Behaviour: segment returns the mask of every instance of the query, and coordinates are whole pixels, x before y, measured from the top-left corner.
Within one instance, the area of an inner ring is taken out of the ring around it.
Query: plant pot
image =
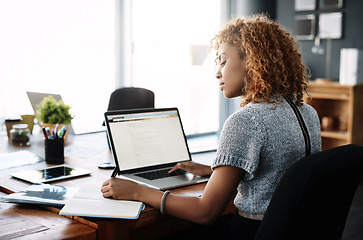
[[[70,124],[61,124],[60,122],[58,130],[59,132],[64,125],[66,127],[66,131],[64,137],[64,142],[66,145],[68,133],[69,132],[69,128]],[[40,122],[40,126],[43,128],[44,127],[49,127],[49,128],[51,132],[55,129],[57,124],[41,123]]]

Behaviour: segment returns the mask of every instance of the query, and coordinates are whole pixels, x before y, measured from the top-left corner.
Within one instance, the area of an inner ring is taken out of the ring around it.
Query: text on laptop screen
[[[170,111],[137,113],[108,116],[108,120],[113,141],[115,151],[120,171],[144,167],[181,161],[189,160],[189,154],[184,135],[178,114],[176,110]]]

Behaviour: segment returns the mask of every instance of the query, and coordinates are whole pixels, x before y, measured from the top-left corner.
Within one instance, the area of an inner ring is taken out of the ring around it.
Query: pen
[[[62,138],[64,138],[66,133],[66,129],[64,129],[63,133]]]
[[[113,171],[111,175],[111,177],[116,177],[118,174],[118,167],[116,166]]]
[[[45,138],[47,139],[48,138],[47,135],[45,128],[46,127],[42,127],[42,130]]]
[[[45,128],[46,134],[48,139],[52,139],[52,135],[50,131],[50,128],[48,127]]]
[[[54,138],[58,138],[58,134],[59,124],[57,123],[55,128],[54,137]]]
[[[63,126],[59,132],[58,133],[58,137],[61,138],[63,137],[64,133],[64,132],[66,129],[65,125],[63,125]]]

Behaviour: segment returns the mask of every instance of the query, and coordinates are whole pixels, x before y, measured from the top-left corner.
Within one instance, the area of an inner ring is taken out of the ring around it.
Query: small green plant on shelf
[[[49,96],[44,98],[40,104],[41,105],[37,105],[37,109],[36,114],[38,121],[42,123],[53,124],[58,124],[56,123],[63,124],[70,124],[73,117],[70,113],[71,106],[65,104],[62,100],[56,101],[56,100],[53,96],[49,95]]]

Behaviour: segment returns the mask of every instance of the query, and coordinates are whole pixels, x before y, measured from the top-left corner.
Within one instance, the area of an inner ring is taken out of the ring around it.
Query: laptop
[[[114,170],[113,176],[119,176],[127,178],[159,190],[169,189],[208,181],[208,177],[202,177],[180,170],[176,173],[171,175],[167,172],[177,163],[183,161],[191,161],[191,157],[182,125],[179,112],[177,108],[162,108],[160,109],[151,108],[147,109],[137,109],[129,110],[109,111],[105,113],[105,120],[111,148],[116,166]]]
[[[62,100],[61,96],[58,94],[44,93],[34,92],[26,91],[28,98],[31,104],[32,108],[34,112],[35,113],[37,109],[37,105],[39,105],[44,98],[45,97],[49,97],[47,96],[52,95],[55,99],[57,101]]]
[[[31,104],[32,108],[34,112],[35,115],[36,113],[38,104],[39,106],[40,104],[44,98],[50,96],[50,95],[53,96],[56,101],[62,100],[62,98],[60,94],[42,93],[38,92],[34,92],[26,91],[28,98]],[[70,132],[73,133],[75,133],[71,125],[70,128]]]
[[[102,115],[101,113],[100,120],[98,117],[94,117],[90,118],[88,112],[84,113],[82,112],[78,112],[75,118],[73,119],[69,130],[71,134],[81,134],[104,131],[104,127],[100,125],[102,124]],[[27,95],[33,109],[34,113],[36,113],[37,107],[45,97],[47,97],[50,95],[54,97],[56,101],[62,100],[62,98],[60,94],[43,93],[38,92],[34,92],[26,91]]]

